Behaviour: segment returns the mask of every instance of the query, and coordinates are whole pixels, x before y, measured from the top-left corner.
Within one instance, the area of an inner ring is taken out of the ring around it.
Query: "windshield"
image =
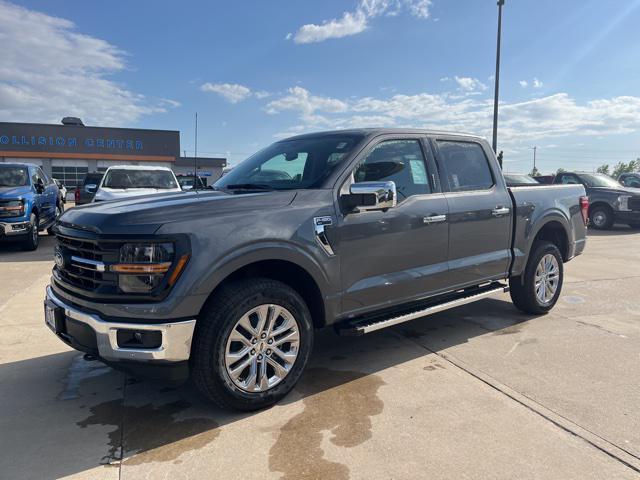
[[[106,174],[102,186],[104,188],[122,189],[135,188],[143,188],[170,189],[178,187],[172,172],[164,170],[140,170],[118,169],[110,169]]]
[[[331,136],[319,136],[278,142],[262,150],[235,167],[215,183],[215,188],[242,189],[272,189],[279,190],[317,188],[343,160],[364,137],[360,135],[336,134]]]
[[[504,177],[508,185],[515,185],[540,184],[534,178],[528,175],[522,174],[505,174]]]
[[[28,170],[26,167],[4,166],[0,166],[0,187],[15,187],[24,186],[28,185]]]
[[[604,174],[580,174],[581,178],[586,185],[590,187],[601,187],[616,188],[621,187],[621,184],[616,180]]]

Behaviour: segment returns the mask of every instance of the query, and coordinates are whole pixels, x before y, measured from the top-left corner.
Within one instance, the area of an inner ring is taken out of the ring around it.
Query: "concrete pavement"
[[[549,316],[534,318],[518,313],[505,295],[358,338],[339,338],[330,331],[319,333],[311,366],[294,393],[272,409],[252,414],[224,413],[206,402],[190,385],[178,387],[130,378],[95,362],[86,362],[52,335],[42,321],[42,300],[51,265],[52,240],[43,234],[38,252],[25,253],[0,245],[0,462],[0,478],[100,478],[243,479],[251,477],[294,479],[548,478],[553,479],[640,478],[640,308],[637,301],[640,288],[640,232],[623,229],[590,235],[586,254],[567,264],[563,299]]]

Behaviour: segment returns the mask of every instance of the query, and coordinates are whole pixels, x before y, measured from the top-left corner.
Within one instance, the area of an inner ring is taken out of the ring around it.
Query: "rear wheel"
[[[60,203],[56,205],[55,212],[55,219],[57,220],[62,213],[64,208],[61,203]],[[53,230],[53,226],[52,224],[47,230],[48,235],[54,235]]]
[[[34,213],[31,213],[30,218],[30,224],[28,232],[27,237],[23,245],[24,250],[29,251],[33,251],[38,248],[39,240],[38,228],[39,222],[38,216]]]
[[[283,397],[295,386],[310,356],[313,340],[313,326],[310,314],[304,301],[296,291],[281,282],[269,279],[251,279],[224,287],[207,306],[198,322],[198,329],[195,336],[191,361],[194,382],[202,393],[221,407],[247,411],[260,409],[273,404]]]
[[[510,279],[510,293],[514,305],[523,312],[537,315],[547,313],[556,304],[561,292],[563,281],[563,260],[560,252],[555,244],[545,241],[536,241],[533,246],[524,274]]]
[[[614,220],[613,212],[611,208],[607,206],[599,205],[592,208],[589,215],[591,224],[595,229],[604,230],[608,230],[613,226]]]

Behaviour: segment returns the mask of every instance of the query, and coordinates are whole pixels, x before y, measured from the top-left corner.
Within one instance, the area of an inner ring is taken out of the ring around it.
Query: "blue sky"
[[[0,38],[4,55],[0,71],[0,121],[58,122],[64,115],[78,115],[88,124],[181,130],[182,149],[193,155],[193,114],[199,112],[199,154],[205,156],[225,155],[234,163],[280,137],[300,132],[355,126],[410,126],[464,130],[490,137],[497,9],[495,0],[374,0],[322,1],[270,0],[239,2],[196,1],[190,2],[146,1],[126,2],[38,1],[0,2]],[[533,145],[538,147],[538,167],[545,173],[558,168],[592,169],[601,164],[632,160],[640,153],[640,0],[621,0],[613,4],[599,0],[505,0],[501,92],[502,109],[499,148],[504,149],[507,171],[529,171]]]

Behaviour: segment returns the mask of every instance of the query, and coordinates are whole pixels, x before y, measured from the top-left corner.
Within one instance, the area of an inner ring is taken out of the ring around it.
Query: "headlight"
[[[124,293],[148,293],[159,287],[173,263],[175,252],[174,243],[131,243],[123,245],[120,249],[119,259],[120,263],[111,266],[110,270],[118,274],[118,286]]]
[[[4,214],[4,216],[23,216],[25,211],[24,204],[23,200],[13,200],[11,201],[3,202],[0,208],[0,212]]]
[[[629,208],[628,203],[631,196],[622,195],[618,197],[617,201],[619,208],[619,210],[624,211],[629,211]]]

